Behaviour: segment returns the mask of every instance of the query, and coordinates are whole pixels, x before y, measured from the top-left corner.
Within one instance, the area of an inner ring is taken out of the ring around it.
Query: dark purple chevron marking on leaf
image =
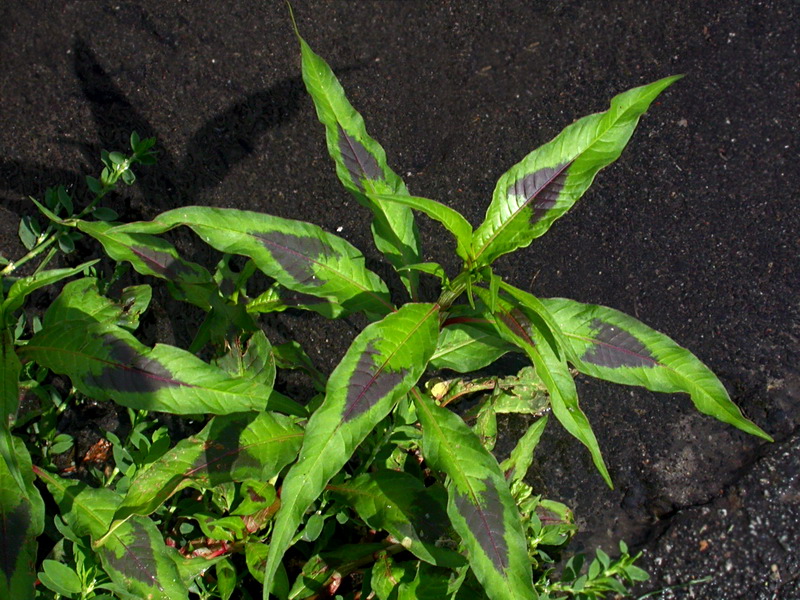
[[[533,214],[530,223],[535,223],[542,219],[556,204],[566,179],[569,162],[554,167],[544,168],[529,174],[517,180],[507,187],[506,196],[520,196],[524,198],[524,205],[532,203]]]
[[[581,359],[586,362],[608,368],[631,367],[642,367],[651,368],[657,366],[658,362],[640,340],[623,329],[595,318],[590,325],[593,332],[593,345],[584,354]]]
[[[478,501],[481,506],[476,506],[468,495],[462,495],[456,492],[454,502],[458,511],[465,519],[468,527],[475,537],[478,543],[489,558],[497,571],[502,572],[509,566],[508,549],[504,536],[505,529],[503,515],[503,506],[496,488],[490,478],[481,481],[485,486],[485,490],[479,494]]]
[[[364,191],[363,179],[376,180],[384,180],[384,174],[380,166],[377,161],[362,144],[339,127],[339,136],[338,145],[345,166],[349,172],[352,180],[357,187],[362,191]]]
[[[319,257],[340,257],[337,252],[318,238],[298,236],[274,231],[254,233],[253,236],[261,240],[276,262],[293,278],[299,283],[314,286],[322,286],[327,282],[319,278],[314,271],[313,266]]]
[[[329,301],[325,299],[300,292],[286,289],[281,289],[279,295],[281,302],[287,306],[297,307],[298,306],[315,306],[329,304]]]
[[[379,354],[370,343],[365,349],[358,361],[348,382],[345,408],[342,417],[342,422],[346,422],[357,417],[367,411],[400,384],[408,370],[402,369],[396,372],[389,371],[385,364],[376,370],[374,357]]]
[[[532,326],[530,321],[526,315],[521,312],[517,307],[508,312],[500,312],[496,314],[510,330],[517,336],[521,338],[530,345],[534,347],[535,343],[531,336],[531,330]]]
[[[255,415],[238,416],[230,417],[215,418],[207,440],[204,444],[202,453],[193,463],[191,468],[185,475],[207,483],[211,487],[233,480],[234,471],[245,469],[253,479],[258,477],[263,467],[259,460],[246,451],[247,447],[241,443],[240,438],[251,422],[255,419]]]
[[[0,546],[0,567],[4,573],[7,581],[11,580],[18,560],[22,551],[30,524],[30,515],[29,508],[25,503],[21,503],[8,513],[4,514],[0,520],[0,531],[3,542]]]
[[[105,389],[128,393],[143,393],[154,392],[164,388],[188,386],[186,383],[176,380],[173,374],[157,361],[144,357],[122,340],[117,338],[110,334],[103,335],[104,346],[108,351],[111,363],[107,366],[97,375],[90,374],[86,376],[86,383]]]
[[[183,276],[194,276],[195,274],[192,268],[185,264],[175,257],[166,252],[162,252],[143,246],[131,246],[131,251],[135,254],[152,270],[170,280],[175,281],[181,281]]]
[[[157,564],[153,546],[147,531],[141,524],[134,519],[129,521],[132,527],[132,539],[126,544],[119,539],[120,547],[115,550],[109,549],[108,544],[102,546],[100,551],[104,554],[110,566],[122,574],[126,579],[138,581],[154,587],[163,592],[164,588],[160,585],[156,576],[157,572]]]

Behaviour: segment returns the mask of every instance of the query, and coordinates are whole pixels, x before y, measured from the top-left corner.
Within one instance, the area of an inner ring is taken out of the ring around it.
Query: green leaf
[[[579,406],[576,385],[565,360],[557,356],[551,345],[535,325],[537,316],[524,306],[514,307],[500,298],[498,310],[495,316],[498,330],[506,335],[508,340],[519,346],[530,358],[537,374],[547,388],[553,413],[566,430],[584,444],[590,452],[594,463],[608,485],[613,487],[597,441],[588,419]],[[484,294],[486,290],[476,289],[479,293]]]
[[[37,552],[37,538],[44,530],[44,503],[33,481],[34,477],[29,454],[22,440],[11,437],[8,441],[14,454],[16,463],[13,468],[21,471],[18,478],[12,474],[11,467],[4,457],[0,457],[0,597],[19,599],[33,598],[36,575],[35,568]],[[17,482],[22,479],[22,488]]]
[[[473,231],[472,227],[461,213],[443,204],[428,198],[397,194],[371,194],[370,197],[381,201],[397,203],[421,211],[430,218],[439,222],[452,234],[456,242],[456,253],[468,264],[472,262],[471,249],[471,242]]]
[[[83,586],[81,580],[75,570],[64,564],[53,560],[45,559],[42,564],[44,572],[39,573],[39,578],[43,584],[52,590],[63,595],[80,594],[83,590]]]
[[[148,305],[152,296],[152,291],[149,285],[131,286],[123,290],[119,303],[99,294],[97,278],[82,278],[66,284],[60,294],[46,310],[42,324],[45,328],[55,326],[64,321],[89,319],[96,322],[113,324],[132,330],[138,326],[138,319]]]
[[[98,260],[91,260],[73,268],[54,269],[43,271],[31,276],[20,278],[13,283],[7,294],[5,299],[0,305],[0,327],[4,326],[11,314],[23,305],[25,298],[35,290],[50,285],[79,273],[98,262]]]
[[[377,247],[396,269],[420,262],[419,237],[411,209],[396,203],[388,203],[379,199],[379,194],[409,195],[404,182],[387,164],[385,152],[378,142],[368,135],[362,116],[356,111],[347,99],[344,91],[328,64],[310,48],[296,30],[301,49],[303,81],[314,102],[318,118],[325,127],[328,151],[335,162],[337,175],[346,189],[353,194],[358,202],[373,212],[373,236]],[[414,272],[400,272],[401,277],[410,293],[415,298],[416,278]]]
[[[114,210],[107,207],[99,206],[94,209],[91,214],[99,221],[108,222],[117,220],[119,217],[118,213]]]
[[[275,359],[272,350],[272,346],[263,331],[259,330],[252,334],[244,348],[242,338],[236,338],[231,344],[227,353],[215,361],[216,365],[228,372],[231,376],[249,379],[271,388],[274,384],[276,373]]]
[[[423,431],[423,454],[431,468],[447,473],[448,504],[447,510],[451,523],[467,549],[470,566],[491,600],[536,599],[533,587],[531,568],[528,558],[526,541],[519,513],[504,476],[496,460],[459,416],[435,404],[428,396],[414,393],[414,401]]]
[[[407,473],[391,470],[381,470],[371,473],[366,473],[346,482],[328,485],[328,489],[351,506],[371,528],[388,532],[417,557],[430,563],[455,567],[464,563],[462,557],[451,550],[437,547],[438,539],[451,536],[444,500],[435,488],[427,488],[421,480]]]
[[[632,89],[613,98],[608,111],[584,117],[566,128],[550,142],[532,152],[499,179],[483,224],[475,231],[472,242],[473,255],[479,265],[489,265],[499,256],[527,246],[536,238],[544,234],[555,220],[561,216],[585,193],[599,170],[615,161],[619,156],[630,138],[641,116],[656,97],[680,77],[668,77],[645,86]]]
[[[548,420],[547,414],[533,421],[525,433],[518,441],[508,458],[502,462],[500,466],[503,471],[510,486],[516,482],[523,481],[532,463],[535,449],[539,442]]]
[[[109,257],[119,262],[129,262],[137,272],[145,275],[158,277],[167,281],[174,285],[179,299],[184,299],[206,310],[210,307],[208,297],[212,293],[215,287],[210,273],[202,266],[182,259],[174,246],[165,240],[145,233],[128,233],[101,221],[96,222],[78,221],[77,227],[101,243]]]
[[[303,440],[303,431],[288,418],[282,415],[263,412],[215,417],[197,434],[183,440],[134,478],[124,498],[114,514],[114,524],[118,523],[133,515],[146,515],[152,513],[172,495],[189,486],[201,489],[208,489],[224,483],[244,481],[250,479],[265,481],[273,477],[296,456]]]
[[[255,410],[274,410],[302,415],[306,411],[294,402],[271,398],[269,387],[251,379],[230,377],[222,370],[206,363],[189,352],[173,346],[158,344],[152,348],[142,345],[128,330],[87,319],[57,323],[37,333],[19,353],[60,374],[68,375],[79,391],[97,400],[110,400],[131,408],[185,414],[225,414]]]
[[[739,408],[733,403],[721,382],[699,359],[665,335],[648,327],[636,319],[616,310],[598,305],[584,304],[568,299],[554,298],[542,300],[565,334],[577,359],[571,361],[580,372],[602,379],[622,384],[642,386],[652,391],[674,393],[679,392],[688,393],[698,411],[730,424],[750,434],[772,441],[770,436],[743,416]]]
[[[290,470],[283,482],[281,498],[282,504],[276,518],[265,575],[265,599],[277,568],[308,508],[322,492],[325,486],[350,458],[357,447],[377,424],[388,414],[398,400],[406,394],[424,372],[435,346],[438,327],[438,306],[430,304],[407,304],[399,310],[368,326],[356,338],[339,364],[329,378],[324,403],[313,413],[306,428],[305,437],[298,461]]]
[[[39,237],[41,233],[41,229],[37,220],[29,215],[24,215],[20,220],[18,231],[18,235],[21,242],[27,250],[31,250],[39,241]]]
[[[486,367],[510,351],[514,351],[515,347],[500,337],[490,323],[477,312],[465,307],[453,307],[439,334],[437,348],[431,360],[431,365],[436,369],[446,368],[461,373],[469,373]]]
[[[162,213],[149,223],[133,223],[115,228],[115,232],[141,231],[159,233],[180,225],[191,227],[207,244],[222,252],[247,256],[264,272],[285,287],[300,293],[327,300],[335,305],[334,317],[346,312],[366,311],[376,315],[383,315],[393,310],[386,286],[380,278],[365,267],[363,255],[347,241],[327,232],[312,224],[249,211],[192,206]]]
[[[150,519],[135,517],[123,524],[103,540],[104,544],[98,547],[97,540],[104,534],[121,499],[117,494],[106,488],[93,489],[83,483],[65,480],[35,467],[34,471],[46,484],[59,507],[62,517],[78,536],[90,535],[104,569],[114,583],[136,597],[168,600],[188,598],[188,591],[181,579],[176,564],[177,554],[175,550],[168,547],[155,525]]]

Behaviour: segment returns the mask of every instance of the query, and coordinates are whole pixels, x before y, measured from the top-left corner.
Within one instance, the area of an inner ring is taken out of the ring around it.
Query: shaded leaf
[[[609,110],[582,118],[566,128],[550,142],[532,152],[499,179],[483,224],[475,231],[472,242],[474,257],[479,265],[489,265],[499,256],[529,245],[531,241],[545,233],[554,221],[565,213],[587,190],[598,171],[616,160],[629,140],[641,116],[656,97],[680,77],[668,77],[644,86],[635,88],[618,95],[612,99]]]
[[[68,481],[35,467],[34,472],[44,481],[59,507],[62,517],[78,536],[89,535],[106,572],[115,584],[137,597],[168,600],[188,598],[188,591],[181,579],[175,561],[178,557],[174,549],[169,548],[153,522],[147,518],[136,517],[125,523],[104,539],[102,545],[98,547],[98,539],[104,534],[122,498],[107,488],[94,489],[81,482]]]
[[[13,312],[22,306],[26,297],[37,289],[50,285],[79,273],[98,262],[98,260],[92,260],[73,268],[53,269],[40,272],[36,274],[18,279],[14,282],[0,305],[0,327],[4,325]]]
[[[517,482],[523,481],[533,461],[533,455],[536,447],[546,426],[548,419],[546,414],[533,422],[518,441],[508,458],[502,462],[500,466],[503,471],[510,486]]]
[[[445,507],[446,500],[436,493],[436,489],[426,488],[421,480],[407,473],[393,470],[382,470],[371,473],[366,473],[346,482],[328,486],[329,490],[349,504],[371,528],[388,532],[417,557],[430,563],[454,567],[463,564],[463,558],[453,551],[436,546],[440,538],[451,538],[451,534]]]
[[[365,267],[363,255],[347,241],[312,224],[249,211],[193,206],[189,206],[159,214],[153,222],[133,223],[118,227],[115,231],[139,231],[159,233],[180,225],[188,226],[207,243],[221,252],[249,256],[260,270],[276,280],[284,287],[334,303],[333,316],[362,310],[378,316],[393,311],[386,286],[380,278]]]
[[[18,477],[14,476],[5,458],[0,457],[0,598],[33,598],[36,576],[37,538],[44,530],[44,504],[38,490],[33,483],[34,476],[29,455],[24,443],[19,438],[10,438],[10,445],[16,459],[14,467],[21,470]],[[22,488],[17,482],[22,479]]]
[[[407,189],[401,178],[388,166],[384,149],[366,132],[364,120],[347,99],[342,87],[329,66],[321,57],[314,53],[297,32],[301,50],[303,79],[307,89],[313,100],[319,120],[325,126],[328,151],[335,162],[337,175],[346,189],[352,193],[359,203],[371,210],[373,214],[373,236],[377,247],[396,269],[420,262],[419,235],[415,225],[412,212],[408,207],[380,200],[379,194],[408,195]],[[414,272],[400,272],[401,277],[410,293],[415,298],[416,278]]]
[[[283,480],[281,504],[274,527],[265,579],[268,588],[283,555],[288,548],[306,510],[322,492],[326,484],[344,465],[367,435],[389,412],[400,398],[405,395],[423,373],[435,346],[438,323],[438,306],[430,304],[407,304],[397,311],[366,327],[354,341],[341,361],[329,378],[324,402],[309,420],[299,458]]]
[[[224,414],[254,410],[275,410],[303,415],[305,410],[295,403],[270,398],[270,388],[250,379],[229,377],[223,370],[206,363],[187,351],[159,343],[152,349],[142,344],[126,330],[112,325],[85,320],[63,322],[44,329],[34,336],[20,352],[26,357],[60,374],[68,375],[76,388],[86,395],[99,400],[112,400],[127,407],[183,414]]]
[[[125,496],[114,515],[115,523],[135,514],[146,515],[154,511],[172,495],[188,486],[205,489],[229,482],[239,482],[251,479],[266,481],[274,476],[295,457],[302,443],[303,431],[288,418],[282,415],[263,412],[215,417],[197,434],[183,440],[134,478]]]
[[[771,437],[743,416],[739,408],[733,403],[721,382],[699,359],[665,335],[653,330],[636,319],[616,310],[601,306],[581,303],[567,299],[553,298],[542,301],[563,330],[577,358],[571,361],[578,370],[586,374],[617,383],[641,386],[653,391],[673,393],[679,392],[688,393],[698,411],[730,424],[750,434],[772,441]]]
[[[145,233],[128,233],[108,223],[100,222],[77,221],[77,227],[100,242],[108,256],[119,262],[129,262],[137,272],[145,275],[158,277],[167,281],[174,286],[171,290],[178,299],[185,300],[206,310],[209,308],[208,296],[215,291],[211,274],[201,265],[183,259],[173,245],[161,238]]]
[[[146,285],[133,286],[123,289],[119,303],[99,294],[96,278],[83,278],[66,284],[61,293],[46,310],[43,320],[43,327],[48,328],[65,321],[87,319],[103,323],[108,323],[133,330],[138,326],[138,319],[148,305],[152,295],[151,287]]]
[[[527,546],[519,514],[502,472],[494,457],[482,446],[480,441],[459,416],[437,405],[428,396],[414,393],[414,401],[423,431],[423,454],[431,468],[447,473],[448,504],[447,510],[451,523],[467,549],[470,566],[491,599],[507,599],[536,598],[533,586],[531,569],[527,553]]]
[[[484,368],[515,348],[499,336],[491,323],[476,312],[464,309],[459,311],[451,310],[445,325],[440,331],[437,348],[430,362],[436,369],[447,368],[463,374]]]

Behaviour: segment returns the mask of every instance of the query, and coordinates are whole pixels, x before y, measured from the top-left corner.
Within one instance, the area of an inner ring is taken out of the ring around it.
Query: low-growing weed
[[[102,176],[86,180],[92,197],[82,210],[64,186],[48,191],[39,207],[48,225],[26,216],[19,231],[28,253],[16,261],[4,260],[0,318],[2,372],[0,442],[0,596],[7,598],[321,598],[591,599],[619,593],[646,577],[622,542],[615,560],[599,549],[587,568],[579,555],[560,565],[562,553],[576,529],[568,507],[540,497],[525,481],[535,449],[551,417],[585,446],[603,479],[612,482],[589,422],[578,403],[574,373],[662,392],[689,394],[698,410],[764,439],[770,437],[741,414],[716,376],[687,350],[637,320],[613,309],[562,298],[540,298],[505,281],[492,267],[497,257],[529,246],[583,195],[599,170],[616,161],[651,102],[678,78],[669,77],[615,96],[606,112],[583,117],[500,177],[483,221],[476,229],[458,212],[432,199],[411,195],[349,101],[331,69],[299,36],[303,77],[327,136],[327,145],[341,183],[372,216],[373,241],[403,282],[393,293],[348,241],[309,223],[248,211],[185,205],[142,222],[122,223],[98,202],[119,182],[133,183],[132,165],[154,163],[153,140],[131,135],[131,155],[104,152]],[[260,326],[261,315],[290,309],[311,311],[330,319],[360,313],[368,322],[328,376],[321,374],[297,342],[273,345]],[[142,342],[136,331],[152,297],[151,284],[159,284],[205,317],[188,349]],[[125,427],[98,431],[81,457],[74,434],[59,429],[60,415],[83,402],[112,403]],[[115,284],[128,264],[140,278],[120,291],[97,272],[95,259],[72,268],[46,269],[56,251],[72,252],[81,236],[95,240],[115,265]],[[453,239],[462,268],[455,274],[424,260],[414,211],[438,221]],[[164,233],[186,227],[222,257],[213,270],[183,257]],[[528,426],[508,458],[499,463],[492,452],[497,436],[497,415],[512,413]],[[312,398],[292,398],[275,387],[277,371],[299,369],[320,392]],[[526,356],[530,366],[502,378],[476,374],[510,351]],[[37,289],[71,279],[41,315],[24,310],[26,298]],[[177,415],[192,424],[189,435],[175,438],[158,414]],[[419,277],[434,277],[441,289],[434,301],[419,300]],[[34,259],[41,260],[32,276],[15,277],[16,269]],[[257,271],[272,279],[268,288],[255,286]],[[36,399],[38,408],[20,411],[20,399]],[[466,397],[471,405],[457,414],[450,407]],[[54,460],[71,451],[72,465]]]

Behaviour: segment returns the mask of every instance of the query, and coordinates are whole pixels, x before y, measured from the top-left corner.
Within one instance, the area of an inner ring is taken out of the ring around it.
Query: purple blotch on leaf
[[[484,491],[478,493],[477,501],[479,505],[474,504],[469,496],[455,492],[454,502],[458,511],[465,519],[468,527],[475,537],[478,543],[489,558],[496,570],[502,573],[509,566],[508,549],[504,536],[505,529],[503,515],[503,506],[498,492],[493,482],[489,478],[481,481],[485,487]]]
[[[352,180],[357,187],[362,191],[364,191],[363,179],[374,180],[384,180],[384,174],[376,159],[362,144],[339,127],[339,136],[338,145],[345,166],[349,172]]]
[[[108,390],[129,393],[145,393],[157,391],[161,389],[189,385],[175,379],[173,374],[157,361],[147,358],[139,353],[124,341],[106,333],[103,337],[104,347],[108,353],[110,364],[104,367],[98,375],[90,374],[86,376],[86,383],[95,386]]]
[[[151,540],[146,529],[136,519],[128,520],[132,529],[132,539],[119,540],[117,548],[111,548],[109,542],[102,546],[100,552],[104,553],[110,566],[119,572],[127,579],[139,581],[164,593],[164,589],[159,583],[157,577],[157,563],[155,555],[154,544],[159,542]],[[121,550],[121,554],[117,554]]]
[[[317,276],[313,267],[320,257],[326,257],[339,256],[337,252],[318,238],[293,235],[277,231],[256,233],[252,234],[261,241],[281,268],[299,283],[312,286],[322,286],[327,282]]]
[[[514,334],[522,339],[531,346],[536,345],[531,336],[531,323],[527,316],[522,311],[517,308],[513,308],[510,312],[500,312],[496,314],[512,332]]]
[[[254,457],[246,451],[247,447],[240,440],[241,436],[256,417],[255,413],[246,415],[233,415],[215,418],[201,454],[194,461],[191,469],[184,475],[206,483],[211,487],[232,481],[235,470],[244,468],[250,471],[248,477],[257,478],[262,468],[261,463]]]
[[[367,411],[402,382],[407,370],[389,371],[385,363],[379,367],[375,364],[374,357],[379,354],[370,343],[359,358],[347,384],[347,391],[346,402],[341,422],[346,422],[357,417]]]
[[[564,184],[567,174],[567,166],[571,163],[567,162],[553,167],[543,168],[518,179],[508,186],[506,196],[515,196],[523,198],[521,205],[526,205],[532,202],[533,215],[530,223],[535,223],[542,219],[556,204]]]
[[[608,368],[631,367],[646,367],[651,368],[657,366],[658,362],[641,341],[626,331],[609,323],[594,318],[590,326],[592,330],[592,345],[581,358],[585,362]]]
[[[5,574],[6,581],[10,581],[15,571],[16,564],[20,556],[30,524],[30,513],[27,504],[21,503],[9,512],[4,514],[0,520],[3,542],[0,546],[0,566]]]
[[[131,251],[135,254],[153,271],[169,280],[178,282],[195,276],[194,270],[188,265],[184,263],[179,259],[166,252],[161,252],[145,246],[131,246]]]

